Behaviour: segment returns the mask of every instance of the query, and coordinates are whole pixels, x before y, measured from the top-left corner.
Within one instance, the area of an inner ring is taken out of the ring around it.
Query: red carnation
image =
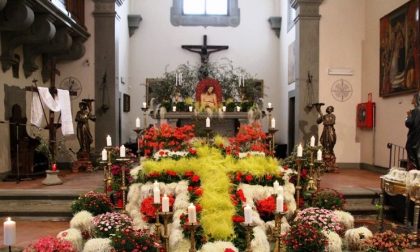
[[[194,174],[194,172],[192,171],[187,171],[183,174],[187,177],[192,177]]]
[[[188,186],[188,191],[191,192],[195,189],[194,188],[193,186]]]
[[[169,170],[165,172],[167,173],[166,174],[170,176],[177,176],[177,173],[175,171]]]
[[[239,182],[241,182],[241,178],[242,174],[239,172],[237,172],[236,175],[236,180]]]
[[[226,252],[235,252],[233,249],[227,248],[223,251]]]
[[[194,194],[198,196],[201,196],[203,192],[203,189],[199,187],[195,189]]]
[[[273,176],[269,174],[266,175],[266,180],[269,180],[267,181],[272,180]]]
[[[201,212],[202,210],[202,206],[200,204],[196,204],[195,206],[196,208],[196,212]]]
[[[197,153],[198,152],[194,149],[191,148],[188,150],[191,155],[196,155]]]
[[[242,216],[236,215],[232,217],[232,221],[236,223],[241,223],[245,221],[244,217]]]
[[[246,202],[246,198],[245,197],[242,189],[238,189],[240,190],[237,190],[236,194],[240,199],[242,202]]]
[[[252,181],[253,177],[251,174],[247,174],[249,175],[246,175],[245,179],[248,183]]]
[[[193,175],[191,179],[192,182],[196,183],[200,181],[200,177],[197,175]]]

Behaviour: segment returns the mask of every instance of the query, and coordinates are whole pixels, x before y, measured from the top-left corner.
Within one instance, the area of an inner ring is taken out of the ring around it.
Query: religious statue
[[[218,106],[217,97],[215,93],[212,91],[214,91],[214,87],[212,86],[208,86],[207,91],[202,93],[200,99],[200,104],[202,108],[208,108],[213,109],[217,107]]]
[[[409,163],[410,166],[416,169],[420,169],[420,92],[414,95],[412,102],[414,109],[407,112],[407,116],[405,124],[408,129],[406,147]]]
[[[337,169],[335,162],[336,158],[333,150],[336,143],[336,135],[334,126],[336,117],[333,113],[334,111],[334,107],[329,105],[326,109],[326,114],[321,113],[321,107],[317,106],[316,108],[320,116],[317,120],[317,124],[323,123],[324,127],[320,138],[320,142],[323,147],[323,158],[326,164],[330,169],[335,170]]]
[[[79,103],[79,108],[81,109],[77,112],[75,120],[77,123],[77,137],[80,147],[80,151],[79,149],[78,154],[81,153],[90,153],[90,146],[93,141],[93,139],[89,126],[89,120],[95,121],[96,119],[95,115],[91,114],[92,109],[91,102],[94,100],[88,100],[84,99]]]

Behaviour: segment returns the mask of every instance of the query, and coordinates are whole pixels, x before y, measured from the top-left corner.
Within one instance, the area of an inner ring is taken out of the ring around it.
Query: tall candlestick
[[[162,212],[169,212],[169,198],[165,193],[164,196],[162,198]]]
[[[303,155],[303,148],[301,144],[299,144],[299,146],[297,148],[297,157],[302,157]]]
[[[120,150],[120,157],[125,157],[126,155],[126,149],[124,145],[121,145]]]
[[[9,216],[5,222],[4,222],[3,226],[4,232],[3,230],[4,240],[4,244],[7,246],[11,246],[15,244],[16,240],[16,222],[11,220],[11,219]]]
[[[252,222],[252,208],[248,205],[247,204],[244,208],[244,209],[245,224],[251,224]]]
[[[269,102],[267,107],[270,108],[272,108],[272,104],[273,103]]]
[[[276,211],[277,213],[285,211],[284,210],[284,205],[283,207],[284,202],[284,198],[283,194],[278,194],[276,200]]]
[[[140,119],[141,118],[137,117],[135,122],[136,128],[140,128]]]
[[[107,159],[107,152],[105,148],[104,148],[101,153],[101,159],[102,161],[106,161]]]
[[[107,135],[106,140],[106,142],[108,147],[111,146],[112,146],[112,140],[110,135]]]
[[[196,217],[196,208],[193,203],[189,203],[191,204],[188,207],[188,216],[189,224],[195,224],[197,222]]]
[[[320,148],[317,152],[317,159],[318,161],[322,161],[322,151]]]
[[[279,186],[279,182],[276,180],[273,184],[274,193],[277,193]]]
[[[313,147],[315,146],[315,138],[313,135],[310,140],[310,146]]]
[[[210,119],[208,116],[206,119],[206,128],[210,128],[211,123],[210,125]]]
[[[275,118],[272,118],[271,121],[271,128],[274,129],[275,129]]]
[[[153,200],[154,204],[159,204],[160,202],[160,189],[158,188],[154,188],[153,191]]]

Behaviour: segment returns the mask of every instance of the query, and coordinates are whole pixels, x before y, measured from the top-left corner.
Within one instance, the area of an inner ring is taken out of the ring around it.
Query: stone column
[[[116,15],[115,6],[115,0],[94,0],[95,4],[95,9],[93,13],[95,25],[95,39],[94,43],[95,51],[95,112],[97,118],[95,124],[95,147],[97,152],[106,146],[106,136],[109,134],[112,138],[113,145],[119,144],[118,133],[119,123],[118,125],[119,106],[118,99],[119,95],[118,84],[116,81],[116,56],[115,52],[116,48],[115,39],[115,19]]]
[[[295,41],[296,45],[296,81],[295,92],[296,96],[295,101],[295,144],[308,142],[312,135],[318,136],[318,127],[316,121],[318,114],[315,108],[307,107],[313,103],[318,102],[319,98],[319,22],[320,18],[319,11],[319,7],[323,0],[291,0],[292,7],[296,10],[295,27],[296,37]],[[312,77],[312,85],[308,85],[308,72]]]

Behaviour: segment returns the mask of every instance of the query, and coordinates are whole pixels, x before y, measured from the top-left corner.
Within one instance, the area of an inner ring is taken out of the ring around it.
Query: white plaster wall
[[[372,164],[384,167],[388,167],[389,152],[386,146],[388,142],[400,145],[405,146],[407,130],[404,124],[406,112],[412,108],[411,102],[412,94],[392,97],[388,98],[379,98],[379,22],[380,18],[408,1],[406,0],[367,0],[366,4],[365,21],[366,19],[365,41],[363,45],[363,75],[362,92],[364,99],[370,91],[373,95],[373,101],[376,102],[376,132],[370,131],[360,131],[360,138],[362,145],[361,154],[361,161],[364,163]]]
[[[77,78],[83,86],[83,91],[79,98],[72,101],[72,108],[73,118],[78,109],[78,104],[81,98],[94,97],[94,52],[93,41],[94,37],[93,30],[93,18],[92,13],[94,4],[93,1],[86,1],[85,9],[86,13],[85,20],[85,25],[92,36],[85,42],[86,54],[82,58],[76,61],[64,63],[60,63],[56,66],[60,71],[60,76],[56,76],[56,84],[58,87],[63,79],[70,76]],[[39,86],[49,86],[51,83],[42,83],[41,68],[32,74],[29,78],[25,78],[21,62],[19,73],[21,78],[17,79],[13,78],[11,69],[6,72],[0,71],[0,101],[4,101],[4,84],[11,85],[23,88],[32,84],[32,80],[37,78]],[[10,170],[9,126],[5,124],[0,124],[0,135],[3,139],[3,144],[0,145],[0,174]],[[59,152],[58,161],[68,161],[74,158],[67,149],[71,148],[76,152],[79,147],[76,136],[70,136],[63,138],[60,129],[57,133],[57,139],[63,142],[65,146]],[[26,98],[26,115],[29,120],[30,117],[31,93],[27,91]],[[4,106],[0,106],[0,120],[9,119],[4,117],[5,113]],[[47,130],[41,130],[41,134],[47,141],[48,137]],[[21,46],[15,50],[23,60],[22,50]],[[39,56],[36,60],[38,66],[42,66],[41,58]],[[26,127],[29,134],[33,131],[32,127]],[[94,125],[91,124],[93,135],[94,133]]]
[[[130,39],[130,82],[133,86],[130,92],[132,99],[132,112],[129,116],[130,130],[134,124],[135,117],[141,114],[140,106],[145,99],[145,78],[162,77],[166,67],[168,71],[174,70],[177,66],[188,62],[193,65],[199,63],[200,59],[198,55],[182,49],[180,45],[191,44],[202,44],[203,35],[208,35],[208,45],[229,45],[228,50],[211,54],[210,61],[214,62],[226,57],[233,61],[234,66],[242,67],[258,78],[263,79],[266,93],[265,102],[271,101],[276,108],[274,112],[274,117],[283,119],[284,109],[279,109],[280,105],[279,96],[281,83],[279,79],[279,40],[271,29],[268,20],[269,16],[279,16],[279,0],[266,0],[262,1],[248,0],[239,1],[241,20],[239,27],[196,27],[172,26],[170,22],[170,9],[173,1],[163,0],[144,0],[140,1],[131,1],[130,14],[141,14],[143,18],[139,28]]]
[[[320,46],[319,101],[327,104],[322,109],[325,114],[326,106],[331,105],[335,107],[336,122],[335,126],[337,137],[337,142],[334,150],[337,158],[338,163],[360,163],[360,139],[358,139],[356,132],[356,105],[362,101],[362,42],[364,38],[365,20],[365,0],[324,0],[320,7]],[[330,91],[333,83],[341,78],[346,80],[351,83],[353,89],[353,93],[350,99],[344,102],[341,102],[334,99]],[[355,73],[351,76],[336,76],[328,75],[328,68],[350,68]],[[323,128],[320,124],[319,131],[320,135]]]

